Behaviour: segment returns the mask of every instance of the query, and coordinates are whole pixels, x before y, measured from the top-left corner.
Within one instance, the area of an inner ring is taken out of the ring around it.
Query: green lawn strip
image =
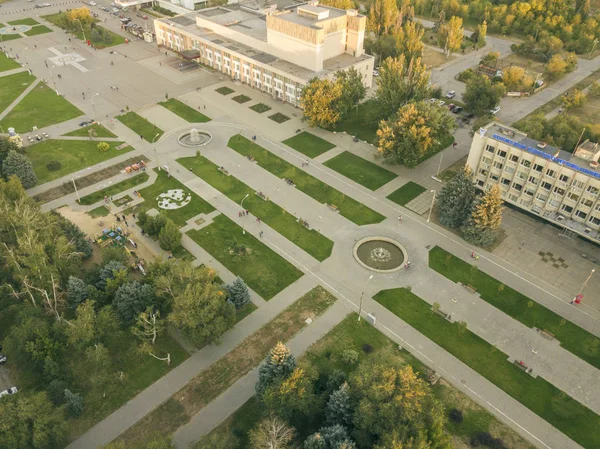
[[[117,116],[116,117],[119,121],[132,130],[148,142],[152,142],[158,140],[163,133],[161,129],[136,113],[131,111],[123,115]]]
[[[93,218],[104,217],[109,215],[110,211],[103,205],[102,205],[87,212],[87,214],[91,216]]]
[[[272,108],[267,105],[262,103],[259,103],[249,107],[252,110],[258,113],[263,113],[268,111],[272,109]]]
[[[221,87],[217,88],[216,91],[217,92],[223,95],[228,95],[236,91],[228,87],[224,86]]]
[[[265,200],[260,197],[247,185],[233,176],[229,176],[221,172],[217,166],[207,159],[201,156],[178,159],[177,161],[185,167],[191,170],[213,187],[223,193],[234,202],[239,204],[245,196],[250,195],[244,202],[244,207],[253,214],[275,230],[319,261],[323,261],[331,255],[333,245],[332,241],[315,230],[310,230],[298,222],[297,218],[270,200]]]
[[[325,162],[324,165],[358,183],[374,191],[386,184],[398,176],[394,173],[389,171],[367,160],[345,150],[344,152]]]
[[[2,42],[11,41],[9,40],[14,40],[18,39],[22,37],[20,34],[5,34],[4,36],[3,34]]]
[[[336,146],[323,139],[308,132],[303,132],[281,142],[311,158],[314,158],[326,152],[335,147]]]
[[[187,353],[179,344],[166,333],[157,338],[154,350],[156,354],[163,356],[169,353],[171,357],[171,362],[168,366],[166,362],[157,360],[148,355],[137,353],[135,342],[131,337],[130,333],[124,331],[123,342],[119,347],[123,350],[114,352],[115,356],[112,361],[116,373],[124,372],[124,381],[114,382],[112,386],[115,391],[109,391],[104,399],[101,395],[93,397],[83,391],[83,399],[86,406],[85,411],[80,417],[69,421],[69,435],[70,441],[75,439],[116,410],[132,398],[169,372],[189,357]]]
[[[0,112],[5,110],[9,106],[27,89],[36,78],[28,73],[29,72],[25,71],[2,77],[0,77]]]
[[[298,189],[321,203],[326,203],[337,207],[341,215],[359,225],[378,223],[384,220],[384,216],[351,198],[268,151],[262,147],[240,135],[236,135],[229,140],[228,146],[237,152],[245,156],[252,155],[259,165],[276,176],[293,180]]]
[[[411,326],[477,372],[586,449],[595,449],[600,447],[600,417],[590,410],[551,384],[540,377],[534,378],[515,365],[508,362],[506,355],[469,330],[464,330],[461,335],[458,323],[452,323],[432,312],[430,305],[408,290],[403,288],[380,291],[374,299]]]
[[[83,115],[83,112],[73,105],[66,99],[58,95],[44,83],[40,82],[5,116],[0,123],[5,129],[10,126],[15,128],[18,133],[23,133],[27,132],[34,126],[41,128],[60,123],[74,118]]]
[[[211,119],[208,117],[182,102],[176,99],[172,98],[168,100],[163,102],[159,102],[158,104],[164,107],[190,123],[202,123],[209,122]]]
[[[388,199],[402,206],[404,206],[414,199],[427,190],[423,187],[415,182],[410,181],[404,185],[387,196]]]
[[[102,152],[97,149],[98,142],[86,140],[66,140],[50,139],[28,147],[26,154],[32,163],[38,179],[38,185],[58,178],[134,150],[130,145],[120,150],[116,150],[116,147],[122,144],[122,142],[109,142],[110,148],[108,151]],[[48,170],[47,164],[53,161],[57,161],[62,165],[59,169],[54,171]]]
[[[25,25],[34,26],[39,24],[40,23],[31,18],[22,18],[24,19],[20,19],[8,22],[8,25]]]
[[[270,116],[269,117],[269,118],[279,124],[283,123],[291,119],[287,116],[281,113],[278,112]]]
[[[247,96],[242,94],[232,98],[232,100],[236,101],[237,103],[242,104],[247,102],[251,100],[251,98]]]
[[[336,125],[333,130],[339,132],[343,131],[349,134],[369,143],[375,144],[376,138],[376,133],[380,122],[383,117],[379,106],[375,100],[369,100],[359,104],[357,108],[352,109],[344,120]]]
[[[85,205],[90,205],[95,203],[104,199],[105,196],[109,197],[115,195],[145,182],[149,179],[149,174],[142,172],[131,177],[123,181],[117,183],[88,195],[81,198],[80,204]]]
[[[83,41],[90,38],[91,34],[91,27],[87,25],[84,26],[83,31],[79,26],[74,29],[66,29],[61,26],[62,24],[60,17],[65,13],[57,13],[49,15],[42,16],[42,18],[72,34]],[[93,42],[92,43],[97,49],[101,49],[122,44],[126,41],[124,37],[105,28],[99,25],[100,20],[95,20],[94,28],[108,32],[111,36],[111,42],[107,43],[103,41]]]
[[[244,340],[230,352],[197,375],[182,389],[129,429],[118,438],[126,443],[144,442],[151,438],[158,432],[165,437],[172,434],[181,426],[185,424],[202,409],[252,369],[263,361],[271,348],[279,341],[286,342],[307,326],[306,318],[314,319],[323,313],[337,300],[319,285],[297,300],[265,325]]]
[[[29,30],[24,33],[28,36],[33,36],[52,32],[53,30],[49,28],[44,25],[37,25],[39,26],[35,26],[30,30]]]
[[[552,333],[560,343],[562,347],[600,370],[600,339],[572,322],[565,320],[559,315],[511,288],[485,273],[458,258],[436,245],[429,253],[429,267],[451,280],[473,286],[480,295],[482,299],[523,324],[531,328],[535,327]]]
[[[12,59],[8,57],[2,52],[0,52],[0,72],[16,69],[22,67],[19,63]],[[4,90],[5,89],[0,89],[0,91]]]
[[[303,273],[252,235],[248,233],[242,234],[242,228],[224,215],[219,215],[213,219],[213,224],[199,230],[188,231],[187,235],[236,275],[242,277],[249,286],[264,299],[268,300],[301,277]],[[240,255],[234,251],[234,246],[241,248],[246,248],[246,254]]]
[[[207,214],[215,210],[211,205],[173,177],[168,177],[166,171],[162,170],[157,172],[158,174],[156,181],[152,184],[144,188],[139,191],[140,195],[144,198],[144,202],[136,207],[136,211],[142,210],[146,211],[153,208],[165,214],[175,222],[179,226],[184,226],[189,219],[202,213]],[[192,198],[189,204],[183,207],[176,209],[163,209],[159,208],[157,198],[159,195],[173,189],[181,189],[185,192],[191,193]]]
[[[103,137],[112,138],[116,138],[117,136],[109,130],[103,126],[99,124],[95,124],[79,128],[63,135],[64,136],[85,137],[89,137],[89,133],[90,129],[94,129],[95,133],[95,137],[101,138]]]

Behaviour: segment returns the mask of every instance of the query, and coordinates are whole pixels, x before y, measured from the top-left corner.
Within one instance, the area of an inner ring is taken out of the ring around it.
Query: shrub
[[[350,365],[354,365],[358,360],[358,355],[357,351],[351,349],[347,349],[342,352],[341,357],[342,360],[345,364]]]
[[[54,160],[47,163],[46,168],[50,171],[58,171],[60,168],[61,170],[62,165],[59,161]]]
[[[501,439],[493,437],[490,433],[486,432],[479,432],[472,437],[470,443],[472,447],[477,447],[482,446],[487,447],[491,449],[506,449],[506,447]]]
[[[463,415],[462,411],[454,408],[450,410],[449,414],[449,418],[452,422],[457,423],[462,423],[463,421]]]
[[[362,347],[363,352],[367,353],[371,353],[374,349],[371,345],[367,344],[364,344]]]
[[[103,152],[105,152],[109,150],[110,149],[110,145],[108,143],[104,142],[101,142],[97,144],[97,147],[98,151]]]

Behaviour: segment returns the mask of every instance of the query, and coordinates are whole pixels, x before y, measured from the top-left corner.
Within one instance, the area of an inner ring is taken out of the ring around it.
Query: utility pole
[[[374,276],[372,273],[366,281],[361,294],[359,303],[358,322],[360,322],[361,321],[362,307],[364,295],[366,288],[368,284]]]

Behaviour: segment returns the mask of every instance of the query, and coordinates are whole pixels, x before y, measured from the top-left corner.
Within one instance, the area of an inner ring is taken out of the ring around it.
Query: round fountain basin
[[[212,140],[212,136],[209,132],[201,130],[192,129],[183,133],[179,135],[178,140],[179,144],[183,146],[192,148],[201,147],[206,145]]]
[[[408,259],[406,249],[399,243],[391,238],[374,236],[376,237],[367,237],[362,239],[355,245],[353,253],[357,262],[365,268],[380,273],[384,273],[393,272],[399,270]]]

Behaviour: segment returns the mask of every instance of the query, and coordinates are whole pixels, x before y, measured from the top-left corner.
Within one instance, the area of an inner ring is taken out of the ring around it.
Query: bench
[[[527,372],[528,368],[523,361],[514,360],[516,361],[512,362],[518,367],[524,371]]]
[[[539,329],[540,334],[545,338],[552,341],[553,340],[555,339],[555,335],[552,333],[544,329],[540,330]]]
[[[466,284],[462,284],[465,289],[471,293],[475,294],[477,291],[473,286]]]
[[[337,206],[332,204],[328,204],[328,206],[331,210],[335,212],[339,212],[338,208]]]

